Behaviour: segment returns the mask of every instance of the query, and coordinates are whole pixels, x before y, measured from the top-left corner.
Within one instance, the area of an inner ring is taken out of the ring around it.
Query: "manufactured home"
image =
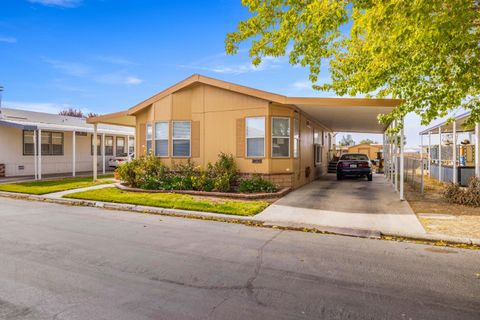
[[[81,172],[93,172],[93,125],[87,123],[85,119],[81,118],[52,114],[5,108],[0,108],[0,161],[1,175],[6,177],[25,176],[32,176],[40,180],[44,175],[55,174],[75,175]],[[134,129],[129,127],[112,125],[100,125],[98,129],[97,142],[97,169],[103,171],[108,170],[108,158],[134,152]]]
[[[127,110],[91,118],[86,121],[100,130],[100,124],[111,124],[135,127],[136,137],[136,148],[138,155],[154,154],[168,164],[189,159],[204,167],[210,162],[215,162],[220,152],[234,154],[240,172],[245,175],[259,174],[283,187],[297,188],[327,173],[328,162],[333,157],[334,131],[382,133],[386,127],[378,123],[376,116],[380,113],[390,112],[401,101],[390,99],[372,99],[289,97],[239,85],[199,75],[194,75],[134,106]]]

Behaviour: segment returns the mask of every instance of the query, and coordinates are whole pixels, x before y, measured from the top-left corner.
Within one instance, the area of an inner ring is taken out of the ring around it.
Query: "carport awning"
[[[379,114],[384,114],[389,113],[398,105],[402,102],[401,100],[389,99],[372,99],[340,98],[288,98],[290,104],[293,104],[319,122],[335,132],[383,133],[389,125],[380,124],[377,118]]]

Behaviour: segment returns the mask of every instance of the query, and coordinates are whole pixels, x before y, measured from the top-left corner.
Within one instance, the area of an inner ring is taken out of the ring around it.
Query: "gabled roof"
[[[132,107],[128,111],[129,116],[134,114],[155,102],[173,93],[192,85],[200,83],[235,92],[251,96],[272,102],[289,105],[328,106],[336,105],[341,106],[379,106],[388,107],[395,106],[401,103],[401,100],[393,99],[378,99],[356,98],[332,98],[310,97],[290,97],[240,85],[233,83],[204,76],[199,74],[195,74],[164,90]]]
[[[91,124],[87,123],[85,118],[74,117],[55,114],[16,109],[5,108],[1,107],[0,110],[0,125],[26,130],[34,130],[38,129],[47,130],[66,131],[89,132],[93,132],[93,127]],[[130,135],[134,134],[134,130],[131,128],[123,126],[102,124],[98,126],[98,132],[102,133],[113,134]]]
[[[141,102],[125,111],[89,118],[86,122],[93,123],[114,123],[134,126],[135,121],[133,118],[135,114],[151,105],[161,99],[184,88],[198,84],[204,84],[265,100],[270,102],[293,106],[308,114],[314,119],[334,131],[364,132],[375,133],[382,133],[388,125],[382,125],[378,123],[377,118],[378,114],[391,112],[395,107],[404,101],[397,99],[344,98],[300,97],[290,97],[248,87],[212,78],[197,74],[195,74]]]

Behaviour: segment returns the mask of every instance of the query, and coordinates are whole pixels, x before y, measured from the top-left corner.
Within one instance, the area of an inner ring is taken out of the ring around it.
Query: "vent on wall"
[[[24,165],[19,165],[18,168],[18,170],[24,170],[24,168],[25,170]]]

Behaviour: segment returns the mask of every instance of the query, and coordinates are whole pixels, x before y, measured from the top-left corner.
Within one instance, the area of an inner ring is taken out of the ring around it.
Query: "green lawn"
[[[168,208],[172,208],[188,210],[210,212],[228,214],[246,216],[251,216],[260,212],[268,206],[268,203],[263,201],[252,201],[230,200],[216,199],[212,200],[193,196],[171,193],[148,193],[123,191],[116,188],[106,188],[102,189],[80,192],[66,195],[63,197],[77,199],[130,204]]]
[[[92,181],[92,177],[78,177],[76,178],[65,178],[52,180],[48,180],[24,182],[15,183],[7,184],[0,184],[0,191],[4,191],[22,193],[40,195],[62,191],[86,187],[109,183],[113,183],[113,180],[98,180],[94,182]],[[112,175],[106,175],[104,176],[99,176],[99,179],[112,177]]]

